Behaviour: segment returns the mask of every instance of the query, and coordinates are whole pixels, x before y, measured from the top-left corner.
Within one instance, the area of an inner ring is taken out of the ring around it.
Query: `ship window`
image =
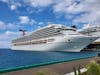
[[[47,43],[47,40],[36,40],[38,41],[33,41],[32,44],[40,44]]]
[[[48,42],[53,42],[55,40],[53,39],[48,39]]]
[[[80,35],[78,34],[67,34],[70,35]]]

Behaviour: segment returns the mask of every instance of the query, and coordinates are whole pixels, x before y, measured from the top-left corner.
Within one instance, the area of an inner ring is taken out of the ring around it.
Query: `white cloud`
[[[15,32],[7,31],[4,33],[0,34],[0,48],[10,48],[11,44],[11,41],[16,38],[21,36],[21,33],[19,32]]]
[[[94,23],[100,24],[100,7],[99,9],[100,5],[100,0],[63,0],[58,2],[53,6],[53,7],[55,14],[58,13],[65,14],[66,18],[70,18],[69,17],[70,14],[72,18],[75,17],[73,21],[73,23],[78,23],[76,24],[81,23],[88,23],[92,24],[90,23],[94,24],[92,23],[96,24]],[[81,14],[77,16],[75,14]]]
[[[8,4],[9,8],[12,10],[16,10],[17,8],[22,6],[23,5],[19,2],[21,1],[11,0],[0,0],[1,1]]]
[[[23,7],[27,6],[30,7],[36,7],[34,8],[44,7],[48,6],[53,3],[53,0],[20,0],[22,1],[18,0],[0,0],[1,1],[8,4],[9,8],[12,10],[16,10],[17,8],[22,6]]]
[[[98,15],[98,11],[96,12],[90,12],[89,14],[87,13],[88,14],[83,14],[80,16],[76,17],[76,19],[72,21],[75,23],[83,23],[96,24],[100,24],[100,12]]]
[[[24,0],[23,2],[26,4],[30,5],[28,6],[37,7],[45,7],[53,3],[53,0]]]
[[[28,24],[33,25],[35,22],[35,20],[31,19],[27,16],[19,16],[20,24]]]
[[[4,22],[0,21],[0,29],[2,30],[6,29]]]
[[[11,31],[7,31],[1,34],[0,35],[0,48],[10,48],[12,44],[13,43],[11,43],[13,39],[18,38],[22,36],[22,33],[18,31],[19,32]],[[27,34],[31,33],[32,32],[27,32]]]
[[[17,9],[17,6],[16,5],[12,5],[11,4],[10,9],[13,10]]]
[[[60,13],[65,12],[66,8],[72,4],[71,0],[62,0],[64,1],[59,1],[55,4],[53,8],[54,10],[54,12],[62,12]]]
[[[0,1],[4,2],[8,2],[8,0],[0,0]]]
[[[6,29],[13,30],[21,28],[20,27],[17,23],[13,24],[15,23],[7,23],[6,28]]]
[[[24,24],[28,24],[30,20],[28,16],[19,16],[20,22],[20,23]]]
[[[2,21],[0,21],[0,30],[9,30],[7,29],[12,30],[14,30],[20,27],[19,25],[12,23],[6,23]]]
[[[30,25],[33,25],[37,22],[35,20],[31,19],[30,21]]]
[[[40,25],[41,25],[45,24],[42,22],[37,23]]]
[[[0,41],[0,48],[10,48],[11,46],[10,42],[6,41]]]
[[[100,23],[100,7],[99,9],[100,5],[100,0],[22,0],[21,2],[16,0],[0,0],[1,1],[7,3],[8,3],[9,7],[10,5],[11,10],[15,10],[19,8],[17,7],[26,6],[26,8],[27,12],[32,13],[34,12],[33,9],[36,8],[41,11],[43,11],[42,8],[39,7],[47,7],[51,5],[53,5],[50,7],[52,7],[55,14],[59,14],[58,13],[65,15],[65,18],[70,19],[74,18],[75,19],[71,22],[76,23]],[[26,18],[21,22],[24,23],[28,23],[29,19],[28,21],[28,18]],[[76,15],[79,14],[81,15]]]
[[[15,37],[19,37],[21,35],[20,32],[17,32],[7,31],[4,33],[0,34],[0,42],[1,40],[4,41],[8,40],[8,41],[13,39]]]

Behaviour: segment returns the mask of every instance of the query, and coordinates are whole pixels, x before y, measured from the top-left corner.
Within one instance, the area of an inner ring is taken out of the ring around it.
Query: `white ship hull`
[[[87,27],[79,30],[79,33],[81,33],[85,35],[94,36],[95,36],[99,37],[99,38],[94,41],[93,43],[99,43],[100,45],[100,31],[100,27],[92,26],[94,27],[91,26],[89,27]]]
[[[91,43],[92,41],[97,39],[97,37],[88,37],[79,36],[77,37],[78,36],[74,37],[70,36],[72,37],[66,36],[62,37],[55,37],[56,40],[54,42],[50,43],[43,44],[29,45],[14,46],[12,46],[12,50],[19,50],[34,51],[60,51],[75,52],[79,52],[85,47]],[[67,40],[71,39],[70,40],[70,41]]]
[[[100,31],[98,32],[92,32],[88,35],[95,36],[99,37],[98,39],[93,42],[95,43],[99,43],[100,44]]]
[[[75,52],[79,52],[83,49],[88,45],[97,39],[97,37],[87,36],[83,35],[79,33],[74,29],[69,27],[67,27],[60,25],[52,25],[42,28],[39,29],[35,31],[31,34],[26,36],[24,36],[20,38],[18,38],[12,41],[12,49],[15,50],[20,50],[35,51],[60,51]]]

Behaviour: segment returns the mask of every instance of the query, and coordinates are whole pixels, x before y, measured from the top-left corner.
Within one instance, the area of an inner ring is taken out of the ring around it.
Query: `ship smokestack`
[[[22,36],[25,36],[26,34],[25,30],[26,31],[27,30],[20,29],[18,30],[22,32]]]

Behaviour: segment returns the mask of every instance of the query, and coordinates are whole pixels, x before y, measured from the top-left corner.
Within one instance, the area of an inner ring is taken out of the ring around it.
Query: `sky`
[[[10,48],[11,46],[11,40],[19,37],[22,36],[21,32],[19,32],[19,29],[23,29],[27,31],[27,35],[28,34],[35,30],[40,26],[41,27],[43,27],[49,24],[62,24],[67,26],[76,25],[78,29],[79,28],[81,28],[85,25],[83,24],[98,25],[96,24],[100,25],[100,0],[0,0],[0,48]]]

